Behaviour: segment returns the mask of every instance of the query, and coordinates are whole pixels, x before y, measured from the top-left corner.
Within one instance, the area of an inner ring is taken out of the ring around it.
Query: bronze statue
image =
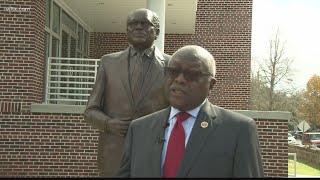
[[[154,40],[159,36],[159,19],[157,14],[147,9],[137,9],[128,15],[127,22],[127,36],[130,46],[123,51],[105,55],[101,59],[95,83],[88,101],[84,114],[84,118],[86,122],[100,131],[99,137],[98,154],[98,168],[100,176],[107,177],[113,176],[119,168],[124,141],[129,125],[132,120],[162,109],[168,107],[168,102],[164,94],[164,87],[165,77],[163,67],[167,65],[171,56],[163,53],[154,45]]]

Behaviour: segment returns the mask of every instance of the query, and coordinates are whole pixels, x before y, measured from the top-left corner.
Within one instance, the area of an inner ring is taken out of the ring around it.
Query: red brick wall
[[[266,177],[288,177],[288,142],[287,138],[288,126],[288,120],[262,119],[256,119],[256,122],[258,130],[260,145],[262,153],[263,162],[264,168],[264,172]]]
[[[86,124],[81,114],[52,114],[30,113],[31,103],[41,103],[43,94],[44,64],[44,1],[24,0],[0,0],[0,177],[62,177],[97,176],[96,162],[97,142],[97,131]],[[250,53],[251,31],[252,0],[235,1],[231,0],[199,0],[197,14],[196,33],[184,35],[180,34],[165,34],[165,52],[171,54],[181,46],[189,44],[198,44],[208,49],[215,57],[217,61],[218,71],[217,75],[218,83],[210,95],[213,102],[218,105],[232,109],[247,109],[250,92]],[[283,145],[287,126],[279,122],[258,120],[261,146],[263,150],[264,163],[267,176],[278,177],[287,177],[286,162],[281,161],[287,158],[287,149]],[[90,34],[90,55],[94,58],[99,58],[104,54],[114,52],[125,49],[128,45],[125,34],[121,33],[99,33],[95,32]],[[30,8],[30,11],[7,11],[8,7],[21,8]]]
[[[20,115],[15,115],[8,113],[1,113],[0,127],[5,130],[0,132],[0,177],[82,177],[94,177],[98,176],[96,165],[97,141],[97,131],[86,125],[82,117],[75,114],[65,115],[67,114],[37,114],[39,113]],[[264,169],[266,177],[287,177],[288,173],[288,164],[287,155],[288,151],[287,136],[287,120],[278,120],[256,119],[263,160]]]
[[[97,176],[96,156],[97,150],[97,141],[98,137],[96,131],[87,126],[82,116],[75,114],[41,114],[37,113],[29,114],[23,114],[1,113],[0,118],[1,118],[0,125],[1,129],[0,134],[0,177],[60,177]]]
[[[92,32],[94,33],[90,33],[90,54],[91,58],[95,58],[99,59],[100,58],[105,54],[111,53],[123,50],[127,48],[129,44],[125,33],[110,33],[96,32]]]
[[[0,19],[0,26],[1,30],[0,37],[0,99],[0,106],[3,107],[7,106],[11,107],[15,104],[20,107],[22,111],[28,111],[30,103],[38,103],[42,102],[42,84],[43,86],[44,57],[44,2],[40,1],[26,0],[22,0],[8,1],[0,0],[1,5],[0,10],[1,14]],[[16,8],[10,10],[6,8]]]

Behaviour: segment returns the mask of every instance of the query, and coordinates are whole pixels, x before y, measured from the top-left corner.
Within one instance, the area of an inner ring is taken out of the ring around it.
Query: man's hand
[[[129,125],[132,119],[130,118],[115,118],[107,121],[106,126],[106,130],[112,133],[113,134],[123,137],[126,135]]]

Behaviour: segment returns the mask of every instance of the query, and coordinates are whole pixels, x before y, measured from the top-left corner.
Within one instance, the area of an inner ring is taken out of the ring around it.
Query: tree
[[[287,111],[292,113],[292,119],[290,119],[288,124],[290,129],[297,125],[301,120],[298,106],[299,107],[304,96],[304,90],[297,91],[294,87],[293,80],[290,78],[293,74],[294,76],[292,67],[293,59],[287,58],[285,51],[285,42],[281,39],[279,29],[271,39],[270,37],[268,52],[266,58],[256,59],[252,59],[252,68],[253,70],[251,76],[251,94],[250,105],[252,110],[269,111]]]
[[[306,89],[304,101],[301,102],[303,102],[300,107],[300,115],[309,123],[314,127],[315,126],[316,126],[320,127],[320,75],[313,75],[308,81]]]
[[[274,36],[274,37],[269,40],[269,48],[268,57],[261,61],[257,61],[258,65],[259,80],[263,83],[268,87],[267,92],[267,98],[263,100],[267,102],[267,106],[265,110],[271,111],[276,110],[275,105],[276,98],[275,95],[276,88],[279,84],[283,83],[287,83],[290,78],[292,70],[291,67],[293,60],[285,57],[285,42],[281,41],[279,29]]]
[[[291,112],[293,118],[289,120],[288,125],[290,130],[293,130],[296,125],[301,121],[301,119],[299,115],[299,106],[301,103],[304,97],[305,92],[304,90],[296,91],[290,91],[288,94],[288,91],[280,90],[276,90],[278,91],[274,91],[274,102],[273,104],[274,110],[279,111],[286,111]],[[256,110],[264,111],[268,110],[269,104],[267,100],[269,96],[269,92],[270,90],[265,81],[264,82],[258,71],[258,73],[252,74],[251,89],[251,97],[250,102],[251,108],[249,109]]]
[[[259,71],[256,73],[251,73],[251,92],[250,105],[250,109],[254,110],[258,110],[263,111],[268,109],[268,103],[266,100],[268,97],[269,88],[266,86],[266,82],[262,79]]]
[[[303,100],[305,92],[305,90],[301,90],[299,91],[295,91],[289,94],[285,92],[277,93],[276,94],[275,109],[278,111],[286,111],[291,112],[292,115],[292,119],[289,120],[288,125],[290,130],[293,130],[295,126],[299,124],[301,122],[301,118],[299,116],[299,106]]]

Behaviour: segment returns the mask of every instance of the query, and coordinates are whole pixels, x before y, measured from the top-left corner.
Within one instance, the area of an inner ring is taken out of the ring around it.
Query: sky
[[[281,39],[285,41],[285,47],[286,57],[293,59],[292,69],[294,69],[292,79],[292,85],[298,89],[305,89],[308,81],[314,74],[320,75],[320,0],[253,0],[252,27],[252,48],[251,50],[252,58],[261,59],[265,58],[269,49],[269,41],[279,28],[279,30]]]

